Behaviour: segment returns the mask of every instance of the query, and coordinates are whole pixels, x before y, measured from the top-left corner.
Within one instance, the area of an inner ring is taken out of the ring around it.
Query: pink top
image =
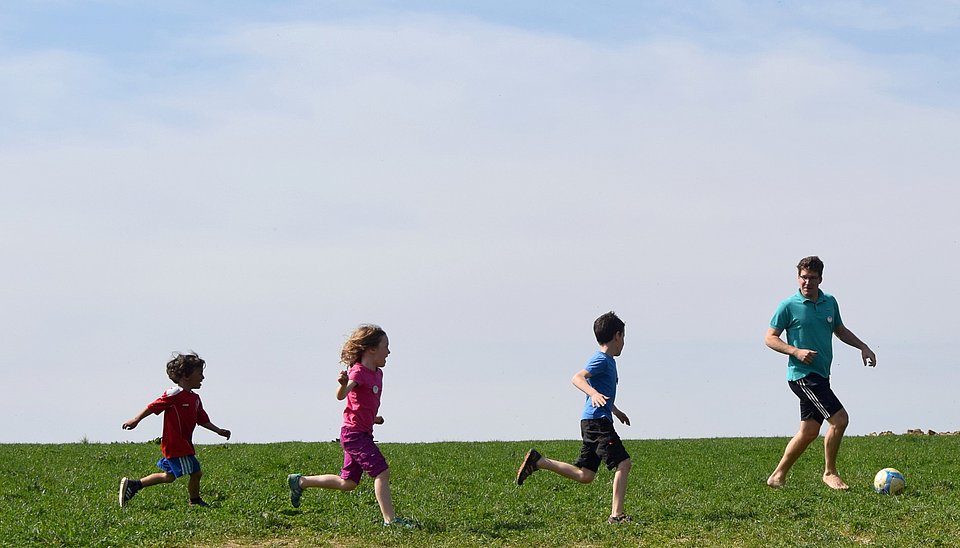
[[[356,385],[348,394],[346,399],[347,403],[343,413],[344,417],[343,427],[351,430],[369,433],[373,432],[374,419],[377,415],[379,409],[382,390],[382,370],[378,367],[374,372],[358,363],[351,367],[348,373],[349,380],[355,381]]]

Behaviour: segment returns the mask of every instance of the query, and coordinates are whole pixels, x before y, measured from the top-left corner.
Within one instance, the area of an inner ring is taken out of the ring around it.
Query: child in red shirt
[[[202,474],[192,442],[192,435],[197,424],[228,439],[232,432],[213,425],[204,409],[199,396],[192,391],[201,387],[205,362],[194,353],[184,355],[177,353],[166,365],[168,377],[177,384],[147,406],[135,417],[121,425],[124,430],[134,429],[142,419],[151,414],[164,413],[163,433],[161,440],[161,451],[163,456],[156,465],[164,472],[154,473],[138,480],[125,477],[121,480],[119,494],[120,507],[125,507],[128,501],[142,488],[162,483],[169,483],[184,475],[189,475],[188,491],[191,505],[208,506],[200,496],[200,481]]]
[[[389,484],[389,466],[373,439],[373,424],[383,424],[384,420],[378,413],[382,388],[382,371],[389,353],[389,340],[383,329],[375,325],[360,325],[344,344],[341,353],[341,362],[350,369],[341,372],[338,378],[339,385],[336,394],[338,400],[347,400],[340,440],[344,453],[343,466],[340,475],[329,474],[314,476],[304,476],[300,474],[289,474],[288,479],[292,506],[299,507],[303,489],[313,487],[346,491],[351,491],[357,487],[364,471],[374,479],[374,492],[382,513],[384,526],[417,527],[413,521],[395,515]]]

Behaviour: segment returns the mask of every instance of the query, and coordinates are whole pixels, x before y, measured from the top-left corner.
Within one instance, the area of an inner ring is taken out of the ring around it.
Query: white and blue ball
[[[878,494],[893,495],[899,495],[904,491],[905,485],[905,479],[902,473],[893,468],[884,468],[877,473],[874,479],[874,489]]]

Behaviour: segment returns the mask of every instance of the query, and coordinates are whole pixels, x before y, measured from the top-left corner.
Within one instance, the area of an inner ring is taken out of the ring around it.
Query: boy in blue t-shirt
[[[615,358],[621,354],[624,344],[624,323],[612,311],[599,317],[594,323],[594,333],[601,348],[588,361],[585,367],[574,375],[571,382],[586,395],[584,407],[581,416],[581,433],[583,442],[579,457],[573,465],[549,459],[543,456],[534,449],[528,451],[518,472],[516,481],[519,486],[534,472],[540,469],[549,470],[567,478],[586,484],[593,481],[601,462],[605,462],[609,470],[616,469],[613,484],[612,508],[608,523],[621,523],[632,521],[624,512],[623,508],[631,462],[630,457],[614,428],[613,416],[629,427],[630,419],[614,405],[618,378]]]

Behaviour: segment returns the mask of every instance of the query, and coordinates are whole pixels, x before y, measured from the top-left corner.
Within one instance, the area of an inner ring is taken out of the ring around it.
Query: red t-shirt
[[[155,414],[164,413],[164,422],[161,443],[161,450],[164,457],[169,459],[196,454],[192,443],[192,434],[197,424],[204,424],[210,422],[208,415],[203,409],[200,398],[196,393],[174,386],[146,407]]]
[[[348,378],[358,384],[347,394],[347,403],[343,414],[344,418],[343,427],[356,431],[373,433],[374,420],[379,409],[382,389],[382,371],[379,367],[373,372],[358,362],[348,371]]]

